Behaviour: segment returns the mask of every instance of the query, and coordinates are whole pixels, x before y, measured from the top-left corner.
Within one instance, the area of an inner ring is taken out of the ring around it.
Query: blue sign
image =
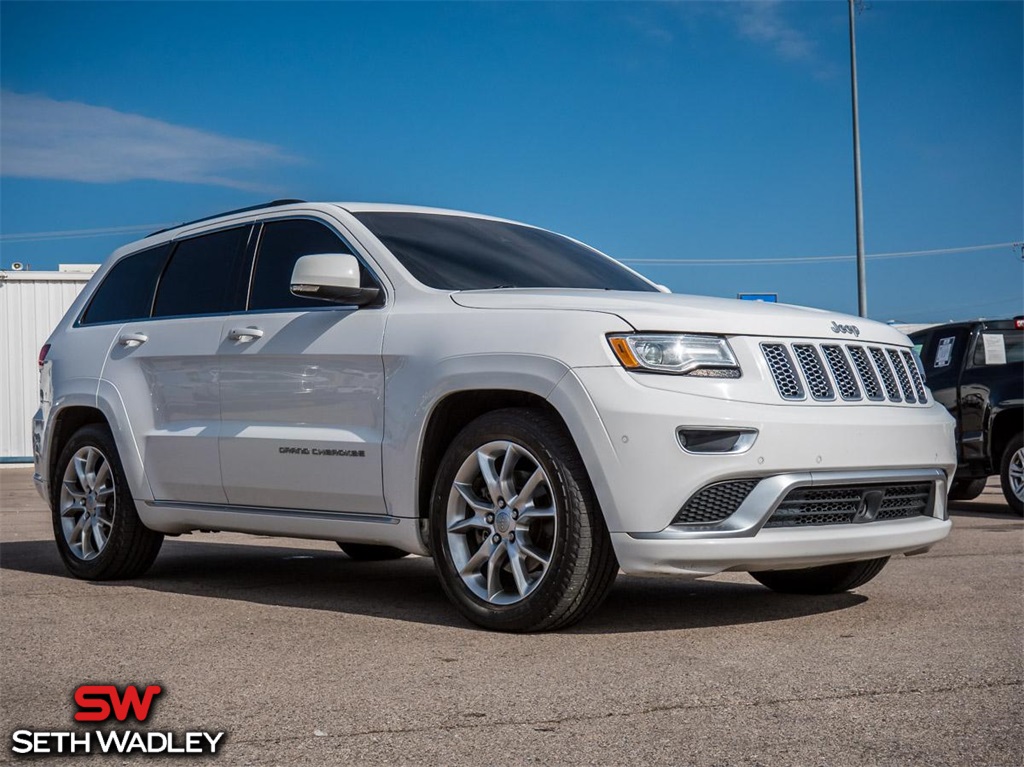
[[[774,293],[738,293],[736,297],[740,300],[753,301],[758,301],[770,303],[778,303],[778,294]]]

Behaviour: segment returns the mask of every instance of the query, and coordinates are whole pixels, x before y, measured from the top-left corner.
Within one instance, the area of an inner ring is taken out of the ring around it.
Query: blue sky
[[[846,2],[796,3],[289,3],[1,3],[0,8],[0,267],[18,259],[42,270],[63,262],[94,262],[144,232],[44,239],[17,235],[168,224],[278,197],[402,202],[468,209],[527,221],[576,236],[623,260],[709,259],[704,265],[644,263],[637,268],[676,291],[732,296],[741,291],[778,292],[782,301],[856,312],[855,266],[851,261],[722,265],[721,260],[845,256],[855,253]],[[857,19],[866,241],[868,254],[956,248],[1024,240],[1024,4],[987,2],[875,2]],[[1018,247],[988,250],[868,261],[869,315],[917,322],[1024,312],[1024,268]]]

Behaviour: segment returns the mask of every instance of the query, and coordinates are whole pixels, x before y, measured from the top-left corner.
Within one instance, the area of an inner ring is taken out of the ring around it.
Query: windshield
[[[445,290],[468,290],[502,288],[570,288],[657,292],[656,288],[624,267],[589,248],[557,234],[521,225],[455,215],[396,212],[362,212],[354,215],[378,237],[415,278],[429,287]]]

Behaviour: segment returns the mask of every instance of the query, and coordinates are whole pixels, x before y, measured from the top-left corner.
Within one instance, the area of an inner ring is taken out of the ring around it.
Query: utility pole
[[[849,14],[849,25],[853,135],[856,235],[858,302],[858,312],[861,317],[867,317],[867,289],[864,244],[860,149],[859,120],[855,38],[855,0],[848,0]]]

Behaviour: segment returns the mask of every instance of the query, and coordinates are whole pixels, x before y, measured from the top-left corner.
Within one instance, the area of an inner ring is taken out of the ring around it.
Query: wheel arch
[[[52,482],[55,475],[57,461],[71,437],[79,430],[85,426],[93,424],[100,424],[109,427],[109,422],[105,414],[97,407],[91,405],[77,404],[68,404],[55,412],[51,417],[52,424],[48,441],[49,447],[46,459],[47,478]]]
[[[999,472],[1003,453],[1007,445],[1014,436],[1022,432],[1022,418],[1024,418],[1024,407],[1016,406],[1002,409],[994,415],[992,421],[990,439],[990,460],[995,473]]]
[[[421,520],[429,516],[430,497],[438,468],[445,452],[457,434],[472,421],[489,412],[509,408],[534,408],[542,410],[552,416],[566,431],[575,440],[569,427],[561,413],[544,397],[534,392],[512,389],[471,389],[448,393],[436,402],[426,419],[420,446],[417,473],[416,501],[417,515]]]

